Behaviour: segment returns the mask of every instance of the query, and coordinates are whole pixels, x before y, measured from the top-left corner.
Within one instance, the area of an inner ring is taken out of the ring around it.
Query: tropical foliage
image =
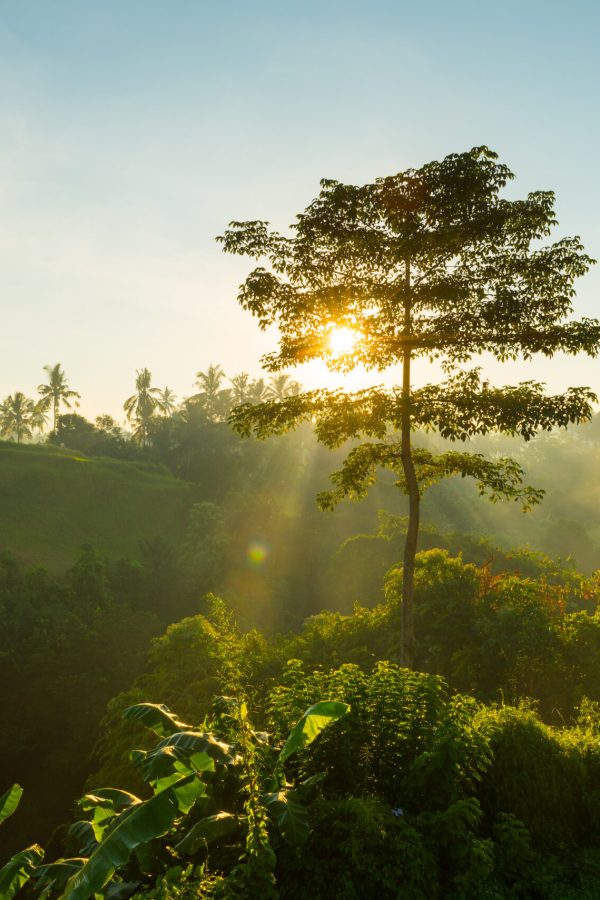
[[[78,399],[60,365],[48,366],[37,403],[17,391],[0,406],[0,432],[22,446],[0,441],[0,493],[3,503],[0,561],[0,804],[0,900],[189,900],[197,898],[388,900],[567,900],[600,896],[600,625],[599,422],[588,387],[549,396],[537,381],[499,389],[462,364],[485,350],[500,360],[599,350],[600,324],[572,319],[573,283],[592,263],[576,238],[549,243],[554,221],[552,194],[538,191],[519,201],[502,193],[512,173],[485,147],[360,187],[323,181],[321,194],[298,219],[292,238],[272,233],[264,222],[234,223],[223,239],[226,250],[268,260],[241,287],[240,300],[265,326],[280,326],[280,350],[265,357],[268,381],[240,372],[229,379],[219,364],[197,372],[194,393],[178,401],[173,389],[155,387],[150,369],[138,369],[124,427],[107,413],[92,422],[72,410]],[[320,357],[334,370],[402,364],[401,385],[358,391],[305,391],[283,369]],[[415,388],[411,364],[418,356],[441,359],[446,381]],[[544,512],[525,517],[477,503],[477,493],[534,507],[545,493]],[[568,437],[541,434],[571,424]],[[310,499],[315,495],[332,516],[321,516]],[[52,433],[40,447],[52,413]],[[362,504],[338,502],[368,495]]]
[[[593,262],[576,237],[542,245],[556,224],[552,192],[532,192],[523,200],[512,200],[501,193],[514,175],[487,147],[479,147],[361,186],[323,180],[320,194],[297,218],[291,237],[270,231],[265,221],[234,222],[220,239],[226,251],[267,262],[252,270],[239,290],[239,303],[257,317],[261,328],[278,326],[279,349],[263,357],[263,365],[274,372],[318,357],[334,370],[349,371],[359,365],[380,371],[394,364],[402,364],[402,383],[394,389],[373,388],[355,393],[322,390],[283,400],[277,398],[255,407],[239,407],[233,414],[234,426],[243,434],[278,435],[306,419],[313,422],[319,439],[328,447],[339,447],[349,439],[376,438],[353,449],[333,478],[335,489],[319,497],[325,509],[345,497],[363,497],[381,468],[390,468],[409,499],[409,517],[404,548],[402,658],[407,666],[414,664],[414,567],[423,490],[452,474],[475,478],[480,492],[496,499],[518,500],[527,508],[541,499],[541,492],[523,484],[523,471],[517,462],[454,451],[437,456],[410,443],[412,430],[431,427],[453,442],[496,431],[529,439],[542,430],[590,419],[595,395],[589,388],[573,388],[562,395],[546,397],[542,385],[531,381],[499,389],[482,380],[479,370],[462,371],[459,367],[485,351],[501,362],[540,354],[597,354],[600,347],[600,323],[595,320],[572,321],[575,279],[585,274]],[[411,370],[414,358],[441,359],[448,380],[415,390]]]
[[[151,386],[151,372],[145,368],[137,371],[135,386],[135,393],[126,400],[123,407],[129,421],[134,423],[133,439],[145,447],[149,440],[150,424],[159,405],[159,389]]]
[[[56,433],[61,405],[67,409],[72,409],[72,401],[76,407],[81,394],[69,388],[65,372],[62,368],[60,362],[53,366],[47,365],[43,368],[48,377],[48,382],[38,385],[38,392],[41,396],[42,408],[52,410],[53,420],[53,431]]]
[[[306,780],[297,786],[286,779],[285,762],[311,744],[322,731],[350,711],[347,702],[322,701],[312,705],[299,719],[280,748],[272,745],[267,734],[254,731],[249,721],[246,702],[223,696],[213,702],[213,714],[196,729],[178,720],[164,705],[138,704],[123,711],[126,719],[142,722],[162,740],[151,750],[132,750],[130,757],[143,781],[151,788],[147,800],[117,789],[100,789],[85,795],[79,803],[83,818],[71,826],[69,834],[80,855],[37,866],[31,857],[34,847],[15,855],[0,872],[3,900],[9,900],[30,877],[34,880],[36,894],[82,900],[98,895],[111,896],[109,885],[112,881],[120,896],[130,896],[151,875],[162,874],[170,860],[206,857],[206,848],[235,838],[243,845],[241,864],[232,867],[225,880],[229,897],[239,890],[247,896],[275,896],[273,869],[275,858],[267,831],[270,816],[282,840],[292,847],[302,845],[309,837],[308,813],[302,799],[322,777]],[[0,810],[17,806],[19,795],[17,785],[0,800]],[[219,724],[233,743],[217,739],[208,729]]]
[[[26,397],[22,392],[15,392],[15,395],[9,395],[0,406],[0,434],[4,437],[13,437],[18,444],[24,439],[31,438],[34,428],[39,428],[44,419],[43,409],[31,399]]]
[[[600,887],[599,818],[593,798],[600,788],[598,705],[582,702],[578,719],[571,727],[548,728],[529,706],[482,705],[469,696],[450,693],[442,677],[416,673],[382,661],[368,673],[352,663],[324,671],[291,660],[254,708],[268,730],[259,732],[250,722],[247,701],[231,696],[216,697],[199,728],[187,724],[163,705],[140,702],[123,710],[124,722],[151,730],[155,742],[128,754],[144,793],[112,788],[90,790],[78,803],[80,819],[68,828],[70,854],[44,864],[39,847],[15,855],[0,872],[7,899],[28,879],[33,896],[85,900],[91,897],[291,897],[305,896],[308,884],[314,898],[428,898],[593,897]],[[239,640],[220,615],[220,679],[228,682],[243,662]]]

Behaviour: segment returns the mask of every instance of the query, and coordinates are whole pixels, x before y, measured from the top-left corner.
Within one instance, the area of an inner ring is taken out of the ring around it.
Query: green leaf
[[[77,803],[88,816],[97,842],[101,841],[106,830],[111,824],[113,819],[124,811],[142,803],[138,797],[128,792],[113,788],[102,788],[93,793],[87,794]]]
[[[203,785],[196,776],[188,776],[149,799],[128,808],[121,814],[114,828],[108,833],[80,871],[69,880],[63,896],[65,900],[86,900],[103,889],[118,868],[127,862],[134,849],[166,833],[180,814],[187,813],[203,789]]]
[[[96,824],[86,820],[79,820],[70,825],[68,829],[68,835],[74,839],[77,843],[78,851],[82,856],[88,856],[92,853],[96,846],[99,838]]]
[[[23,789],[19,784],[14,784],[7,792],[0,797],[0,823],[14,813],[20,802],[23,793]]]
[[[35,844],[30,847],[14,855],[11,859],[0,871],[0,900],[10,900],[31,877],[37,865],[43,860],[44,852],[40,845]]]
[[[111,885],[106,891],[104,895],[104,900],[126,900],[133,895],[140,886],[140,882],[119,882]]]
[[[278,757],[277,768],[280,768],[284,761],[291,755],[307,746],[319,735],[322,730],[349,712],[350,705],[339,701],[321,701],[308,709],[291,731]]]
[[[174,773],[189,774],[196,772],[214,771],[215,762],[221,765],[234,763],[231,746],[217,740],[210,734],[200,732],[189,731],[172,734],[159,743],[157,747],[150,751],[133,750],[130,757],[143,778],[150,783],[169,777]]]
[[[276,820],[280,833],[286,842],[295,846],[305,843],[309,835],[308,811],[299,798],[297,791],[291,790],[264,795],[263,800],[267,809]]]
[[[123,710],[122,717],[128,720],[138,721],[161,737],[167,737],[178,732],[191,730],[192,726],[182,722],[164,704],[140,703]]]
[[[100,807],[111,810],[115,813],[119,812],[131,806],[142,802],[138,797],[126,791],[114,788],[100,788],[91,793],[85,795],[78,801],[78,805],[84,810],[88,810]]]
[[[36,890],[41,897],[56,893],[63,890],[69,878],[81,869],[87,860],[84,856],[66,859],[59,859],[52,863],[37,867],[33,875],[36,885]]]
[[[227,812],[221,812],[215,815],[204,818],[197,822],[175,847],[178,852],[187,855],[193,855],[205,844],[209,844],[230,834],[236,830],[240,824],[239,818]]]
[[[157,838],[139,846],[134,851],[134,855],[140,872],[146,877],[155,877],[162,873],[173,864],[173,859],[172,855],[161,838]]]

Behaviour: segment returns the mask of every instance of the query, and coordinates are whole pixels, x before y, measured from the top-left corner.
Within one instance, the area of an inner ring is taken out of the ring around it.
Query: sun
[[[349,327],[332,325],[327,336],[327,345],[331,355],[335,358],[350,354],[352,353],[360,337],[359,333],[355,330]]]

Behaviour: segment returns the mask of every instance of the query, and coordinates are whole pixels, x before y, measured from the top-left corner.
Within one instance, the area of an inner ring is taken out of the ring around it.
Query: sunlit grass
[[[113,459],[82,457],[78,452],[44,445],[39,446],[0,443],[0,494],[2,498],[2,549],[11,550],[23,563],[43,566],[51,572],[61,572],[74,563],[83,543],[90,543],[101,553],[113,559],[136,555],[139,541],[161,535],[174,545],[182,539],[188,511],[196,496],[192,485],[142,464]]]

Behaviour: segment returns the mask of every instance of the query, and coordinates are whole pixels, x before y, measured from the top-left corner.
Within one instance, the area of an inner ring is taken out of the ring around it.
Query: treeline
[[[160,421],[177,415],[185,421],[199,415],[211,422],[225,422],[233,407],[245,403],[257,404],[269,399],[280,400],[300,392],[302,386],[286,374],[272,376],[266,383],[264,379],[252,379],[248,373],[242,372],[229,379],[220,365],[211,364],[206,371],[198,371],[194,386],[198,390],[180,402],[174,392],[168,386],[162,389],[152,385],[152,373],[146,368],[136,371],[135,392],[125,400],[123,407],[127,420],[131,425],[131,432],[123,430],[111,415],[104,414],[97,417],[94,425],[77,414],[66,416],[65,429],[97,434],[99,446],[108,451],[121,451],[128,440],[144,448],[152,443],[152,433]],[[78,406],[81,395],[70,387],[63,367],[59,364],[43,367],[48,379],[37,387],[39,398],[29,398],[21,390],[7,396],[0,406],[0,436],[13,439],[18,443],[40,436],[49,429],[55,439],[59,436],[61,409],[70,410]]]

